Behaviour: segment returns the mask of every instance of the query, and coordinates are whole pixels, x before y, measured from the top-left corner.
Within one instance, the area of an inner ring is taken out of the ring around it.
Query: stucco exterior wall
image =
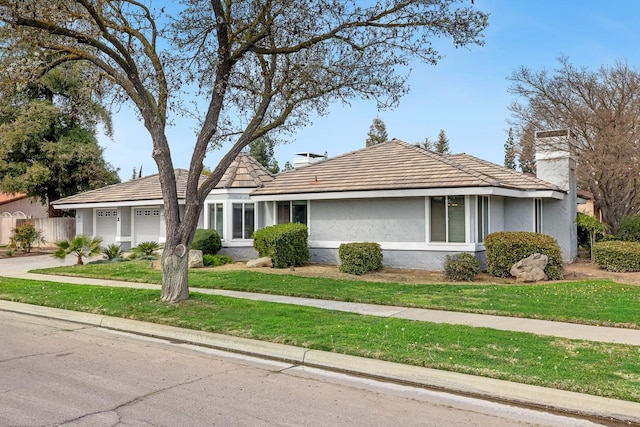
[[[226,255],[231,257],[235,261],[246,261],[257,258],[259,256],[256,250],[251,246],[235,246],[231,247],[222,245],[223,246],[219,252],[220,255]]]
[[[86,235],[93,236],[93,209],[89,208],[85,209],[76,209],[76,234],[79,235],[83,234]]]
[[[326,200],[312,201],[310,208],[310,233],[309,240],[316,241],[363,241],[386,242],[422,242],[426,241],[425,230],[425,198],[399,198],[397,199],[365,199],[343,200]]]
[[[505,228],[505,204],[504,197],[498,196],[491,196],[489,202],[489,233],[491,233],[499,231],[503,231]]]
[[[24,198],[6,203],[0,205],[0,214],[4,213],[8,213],[12,215],[18,212],[22,212],[27,218],[48,218],[48,209],[46,205],[41,204],[38,200],[31,198]]]
[[[535,230],[534,223],[534,199],[515,199],[509,198],[504,200],[504,231],[529,231],[533,232]]]

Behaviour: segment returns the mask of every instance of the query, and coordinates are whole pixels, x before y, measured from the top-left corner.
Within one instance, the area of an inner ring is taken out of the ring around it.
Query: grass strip
[[[309,348],[470,374],[632,401],[640,401],[640,347],[538,336],[533,334],[395,319],[388,319],[292,305],[253,301],[193,293],[190,300],[172,305],[161,303],[159,291],[76,285],[0,277],[0,299],[146,321]]]
[[[306,277],[245,271],[221,271],[212,268],[189,271],[190,287],[210,288],[366,303],[489,314],[618,327],[640,328],[640,286],[621,284],[606,280],[563,282],[550,282],[526,285],[466,284],[430,284],[418,285]],[[150,262],[132,261],[119,263],[92,264],[35,270],[44,273],[161,284],[161,272],[150,268]]]

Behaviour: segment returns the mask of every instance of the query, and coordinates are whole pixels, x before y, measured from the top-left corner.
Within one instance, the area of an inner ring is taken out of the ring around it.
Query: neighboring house
[[[113,243],[120,244],[125,251],[145,241],[164,242],[166,233],[162,195],[158,174],[145,177],[64,198],[52,203],[57,209],[76,209],[76,233],[102,237],[105,245]],[[205,226],[216,229],[231,253],[236,246],[248,247],[252,245],[250,238],[254,228],[255,211],[252,203],[248,203],[250,192],[274,179],[272,174],[246,153],[241,153],[229,167],[216,187],[207,197],[198,227],[202,228]],[[188,171],[181,169],[175,170],[179,203],[184,206],[184,196]]]
[[[393,140],[278,174],[274,179],[262,166],[245,154],[239,156],[237,166],[232,166],[219,186],[208,196],[199,227],[217,228],[223,238],[223,252],[239,260],[246,260],[256,256],[250,237],[254,229],[281,223],[300,222],[308,226],[312,263],[339,263],[338,250],[341,243],[369,241],[379,243],[383,250],[385,266],[440,270],[446,255],[464,252],[484,258],[484,239],[488,233],[499,231],[534,231],[550,235],[558,239],[565,262],[573,260],[577,252],[576,213],[575,160],[562,151],[540,151],[536,157],[538,177],[529,176],[467,155],[442,155],[397,140]],[[59,209],[77,208],[83,232],[133,245],[145,240],[163,241],[162,203],[157,175],[62,199],[54,204]],[[567,131],[539,132],[536,137],[562,144],[571,136]],[[244,184],[234,186],[229,184],[240,168],[240,164],[251,165],[254,173],[242,173],[252,178],[239,180]],[[138,221],[153,215],[157,218],[144,236],[138,233]],[[111,209],[112,224],[109,233],[100,225],[105,219],[105,209]],[[129,186],[145,180],[140,189],[127,196]],[[145,194],[142,188],[152,188],[155,199]],[[178,183],[187,171],[177,171]],[[121,218],[124,224],[117,225],[115,217]]]
[[[26,194],[12,194],[0,193],[0,244],[8,244],[12,234],[12,230],[16,225],[16,220],[30,218],[46,218],[48,215],[48,208],[36,199],[28,197]]]

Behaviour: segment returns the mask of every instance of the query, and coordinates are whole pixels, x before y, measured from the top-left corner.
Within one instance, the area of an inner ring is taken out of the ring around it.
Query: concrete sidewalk
[[[191,288],[189,292],[194,292],[245,299],[298,305],[374,316],[405,319],[428,322],[491,328],[501,330],[523,332],[556,337],[640,346],[640,329],[634,329],[594,326],[523,318],[412,308],[315,299],[255,293],[198,288]],[[144,289],[160,289],[159,285],[96,279],[26,273],[14,273],[10,277],[47,281],[102,286],[126,287]]]
[[[167,339],[171,342],[183,342],[304,365],[317,367],[462,394],[568,413],[605,420],[640,425],[640,404],[636,403],[462,374],[308,349],[179,328],[131,320],[4,301],[0,301],[0,310],[58,319],[121,331]],[[399,318],[438,323],[458,324],[585,340],[640,345],[640,330],[579,325],[566,323],[507,317],[352,303],[208,289],[190,289],[194,292],[248,299],[300,305],[378,316]],[[0,276],[68,283],[148,289],[158,289],[160,285],[26,273],[27,268],[42,267],[43,263],[28,262],[21,267],[14,264],[10,270],[5,268],[4,260],[0,260]]]

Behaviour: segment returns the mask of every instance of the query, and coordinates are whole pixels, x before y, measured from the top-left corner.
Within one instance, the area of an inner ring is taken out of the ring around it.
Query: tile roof
[[[556,186],[547,182],[482,160],[466,154],[456,155],[444,155],[433,152],[396,140],[379,144],[296,169],[278,174],[275,180],[254,191],[252,195],[267,195],[357,191],[474,187],[500,187],[521,190],[559,190]]]
[[[57,200],[51,204],[55,205],[112,202],[118,202],[152,200],[162,200],[162,194],[158,173],[149,176],[81,193]],[[241,153],[228,168],[216,188],[259,188],[267,182],[274,179],[272,174],[254,159],[245,153]],[[184,199],[188,175],[188,171],[184,169],[176,169],[175,173],[178,197],[180,199]],[[201,182],[207,177],[201,176]]]
[[[23,199],[27,197],[27,195],[26,194],[18,193],[9,194],[0,192],[0,205]]]

